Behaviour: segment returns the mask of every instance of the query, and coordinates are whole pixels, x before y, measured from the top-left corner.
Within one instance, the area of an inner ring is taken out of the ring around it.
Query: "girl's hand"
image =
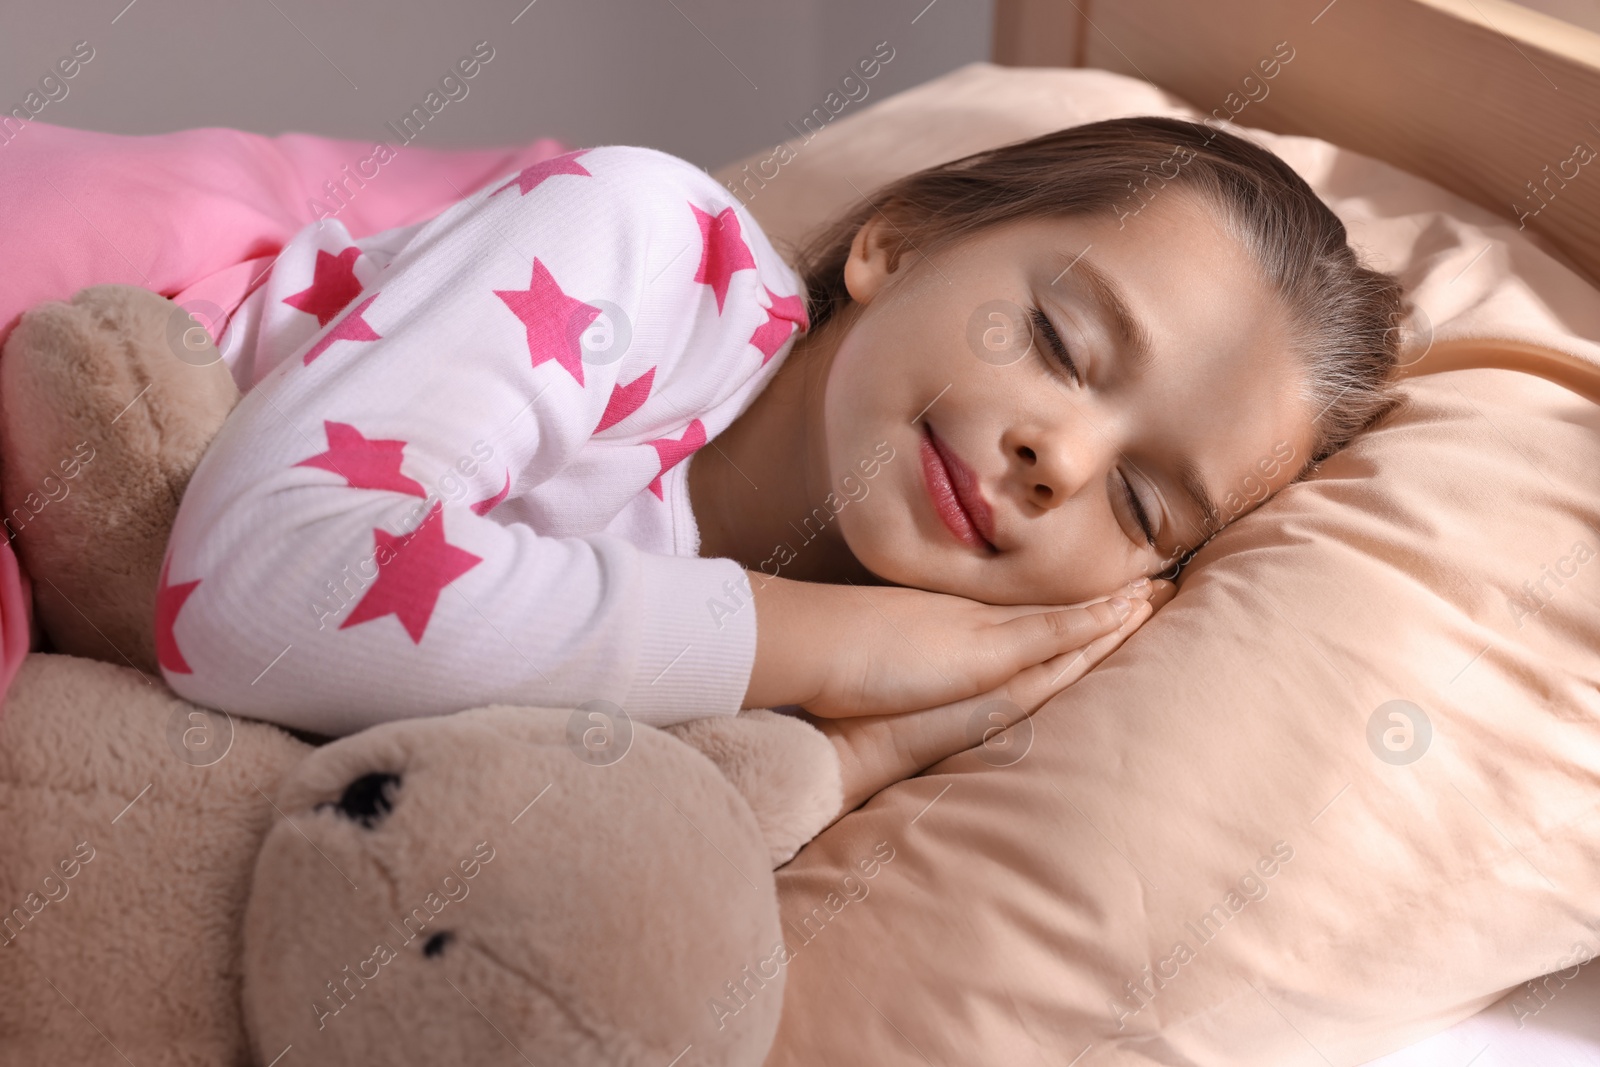
[[[998,731],[1033,713],[1099,663],[1174,595],[1177,589],[1171,581],[1155,580],[1132,614],[1115,630],[1097,638],[1084,647],[1022,670],[995,689],[964,699],[916,712],[847,718],[824,718],[809,713],[802,716],[829,737],[840,757],[844,784],[844,800],[839,816],[854,809],[885,786],[915,775],[955,753],[987,743]],[[1000,765],[1019,759],[1022,753],[1010,753],[998,742],[990,745]]]
[[[1074,605],[990,605],[957,596],[897,586],[830,585],[769,578],[762,583],[752,574],[758,618],[756,659],[743,707],[802,706],[812,715],[830,718],[902,713],[944,704],[994,689],[1032,667],[1047,677],[1073,671],[1072,662],[1086,645],[1119,631],[1153,586],[1133,587]],[[1123,613],[1111,602],[1118,592],[1134,594],[1122,597]]]

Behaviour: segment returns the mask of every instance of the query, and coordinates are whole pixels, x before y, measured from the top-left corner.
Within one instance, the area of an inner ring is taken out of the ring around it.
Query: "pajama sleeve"
[[[204,705],[326,735],[343,735],[388,720],[500,703],[568,707],[603,700],[653,726],[739,710],[754,661],[756,619],[744,568],[734,560],[649,552],[610,529],[544,535],[563,526],[559,496],[540,495],[551,478],[573,466],[631,473],[633,481],[597,476],[584,493],[661,497],[661,477],[733,418],[776,369],[775,350],[804,323],[799,280],[730,193],[693,164],[650,148],[608,146],[571,152],[484,187],[418,229],[385,266],[368,262],[336,220],[306,228],[285,250],[267,284],[266,315],[301,315],[300,335],[263,317],[261,341],[293,345],[243,398],[203,457],[182,499],[161,575],[156,614],[157,653],[165,679],[180,696]],[[599,322],[613,343],[595,350],[586,331]]]

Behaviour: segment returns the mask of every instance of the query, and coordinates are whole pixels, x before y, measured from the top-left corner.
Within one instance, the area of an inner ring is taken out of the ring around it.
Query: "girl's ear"
[[[869,303],[900,267],[902,251],[906,244],[906,238],[885,208],[894,206],[889,204],[873,213],[857,231],[844,267],[844,280],[852,299],[861,304]]]

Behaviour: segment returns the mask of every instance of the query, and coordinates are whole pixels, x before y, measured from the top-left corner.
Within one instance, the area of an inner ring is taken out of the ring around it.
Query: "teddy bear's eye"
[[[328,801],[315,805],[318,811],[332,807],[340,814],[357,822],[369,829],[392,809],[393,803],[388,794],[391,788],[397,788],[401,781],[400,777],[391,773],[373,772],[358,777],[348,784],[337,802]]]
[[[454,934],[449,931],[441,931],[428,939],[423,948],[424,957],[434,958],[442,955],[445,948],[454,938]]]

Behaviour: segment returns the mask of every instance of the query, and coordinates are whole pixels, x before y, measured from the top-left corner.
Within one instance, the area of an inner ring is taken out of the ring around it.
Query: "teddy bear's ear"
[[[715,716],[678,723],[663,728],[712,760],[744,797],[754,813],[770,851],[774,868],[784,865],[806,844],[834,820],[843,802],[841,765],[835,747],[820,731],[802,719],[764,709],[747,709],[734,716]]]
[[[178,503],[200,457],[240,397],[230,372],[203,327],[173,301],[137,286],[107,285],[84,288],[68,303],[46,302],[25,313],[5,344],[0,371],[0,483],[6,529],[32,582],[38,621],[56,651],[157,672],[152,624],[159,570]]]

